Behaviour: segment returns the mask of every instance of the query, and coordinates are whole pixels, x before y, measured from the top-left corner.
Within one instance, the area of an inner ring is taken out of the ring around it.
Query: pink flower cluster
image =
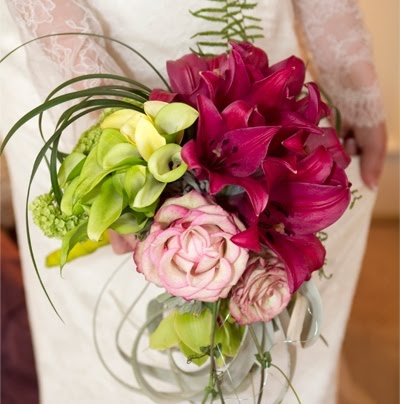
[[[315,234],[338,220],[348,206],[350,199],[350,185],[344,170],[350,161],[344,151],[333,128],[318,126],[321,119],[329,115],[329,108],[322,100],[317,86],[313,83],[304,84],[305,66],[299,58],[291,57],[274,65],[269,65],[267,56],[262,50],[247,43],[232,43],[230,53],[213,58],[202,58],[192,54],[166,64],[173,93],[154,89],[151,98],[166,101],[181,101],[196,107],[199,113],[196,138],[184,142],[182,157],[197,180],[208,180],[210,197],[214,200],[206,210],[200,209],[202,219],[198,219],[198,206],[192,211],[185,205],[185,215],[159,222],[164,209],[170,209],[176,202],[169,202],[160,209],[148,238],[137,248],[135,259],[140,271],[150,280],[162,285],[173,294],[188,299],[211,301],[227,296],[231,289],[231,310],[238,322],[243,323],[270,319],[286,306],[290,296],[324,263],[325,249]],[[272,269],[269,261],[261,257],[260,251],[268,249],[281,265]],[[247,251],[253,251],[249,262],[244,258]],[[222,212],[216,222],[213,210]],[[197,220],[205,221],[199,230]],[[241,257],[240,262],[231,259],[236,255]],[[211,247],[215,253],[208,256]],[[213,219],[205,219],[209,213]],[[232,223],[226,228],[224,222]]]
[[[171,295],[183,297],[188,300],[197,300],[207,302],[213,302],[226,297],[232,288],[238,281],[246,268],[248,257],[248,251],[232,242],[231,237],[244,229],[243,224],[233,215],[225,211],[218,205],[208,201],[196,191],[192,191],[180,197],[168,199],[157,212],[149,234],[146,239],[138,244],[134,256],[138,271],[144,274],[147,280],[165,288]]]
[[[288,284],[286,271],[278,260],[271,257],[265,257],[254,255],[249,260],[245,273],[233,289],[229,304],[229,308],[232,315],[239,324],[243,325],[261,321],[267,322],[271,320],[285,308],[291,299],[291,295]]]

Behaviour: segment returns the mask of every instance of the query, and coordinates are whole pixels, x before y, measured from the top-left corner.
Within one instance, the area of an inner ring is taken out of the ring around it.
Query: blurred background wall
[[[387,126],[389,139],[388,148],[388,154],[381,183],[379,195],[375,211],[375,217],[383,218],[398,217],[399,213],[399,148],[400,116],[399,93],[400,89],[399,76],[399,49],[400,45],[399,36],[399,0],[383,0],[379,1],[359,0],[366,24],[371,33],[376,66],[380,80],[387,116]]]
[[[399,0],[358,0],[363,13],[365,22],[371,33],[376,66],[379,77],[387,115],[388,143],[388,153],[381,182],[362,270],[356,293],[344,343],[339,374],[340,383],[338,404],[395,404],[399,403],[399,154],[400,110],[399,99],[400,85],[399,81],[400,69],[399,50],[400,46],[399,31],[400,20],[399,15]]]

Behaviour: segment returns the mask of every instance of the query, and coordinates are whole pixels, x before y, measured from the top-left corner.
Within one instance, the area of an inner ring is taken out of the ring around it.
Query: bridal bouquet
[[[223,375],[250,339],[256,350],[245,359],[251,363],[248,367],[242,362],[246,374],[237,378],[243,381],[254,367],[263,370],[271,366],[273,360],[257,327],[274,324],[268,331],[273,334],[278,319],[284,324],[283,313],[290,319],[296,300],[303,294],[313,303],[309,280],[313,272],[324,267],[325,249],[321,241],[322,231],[340,218],[350,203],[350,186],[344,170],[349,161],[333,128],[319,126],[320,120],[329,115],[329,108],[321,99],[316,83],[305,83],[305,64],[295,56],[271,65],[265,52],[248,42],[231,42],[229,52],[213,57],[204,57],[192,53],[167,63],[169,82],[166,90],[152,89],[127,78],[110,75],[90,75],[71,80],[51,94],[43,106],[21,120],[16,127],[32,116],[62,102],[79,99],[79,103],[67,109],[61,117],[53,136],[46,143],[36,163],[50,150],[51,192],[35,199],[31,204],[34,220],[47,237],[60,237],[62,244],[59,259],[61,267],[83,249],[93,250],[107,241],[107,230],[136,235],[132,269],[165,292],[157,300],[165,309],[149,333],[149,347],[156,350],[180,350],[192,366],[207,367],[209,374],[203,400],[218,397],[223,401],[226,381]],[[99,120],[82,135],[72,152],[66,155],[58,151],[58,141],[64,130],[83,115],[106,107]],[[61,95],[56,92],[69,84],[95,76],[120,82]],[[265,376],[262,372],[259,396],[260,403]]]

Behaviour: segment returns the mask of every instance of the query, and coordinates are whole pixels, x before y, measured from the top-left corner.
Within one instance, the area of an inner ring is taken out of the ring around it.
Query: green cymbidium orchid
[[[163,319],[160,323],[157,328],[150,336],[150,348],[157,350],[165,350],[174,347],[178,347],[188,360],[199,366],[205,363],[211,354],[209,351],[210,345],[210,336],[212,328],[212,312],[208,309],[204,309],[200,315],[195,315],[191,313],[180,313],[176,311]],[[243,335],[245,328],[229,321],[219,321],[220,325],[216,327],[215,336],[215,346],[218,346],[217,359],[217,364],[220,366],[224,365],[225,357],[234,357],[238,351]]]

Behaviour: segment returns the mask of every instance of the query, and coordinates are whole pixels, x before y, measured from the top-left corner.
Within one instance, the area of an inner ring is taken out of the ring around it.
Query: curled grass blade
[[[93,89],[90,89],[77,91],[54,98],[36,107],[26,114],[15,123],[6,136],[0,148],[0,154],[2,153],[6,145],[17,130],[27,122],[34,117],[45,111],[58,105],[72,100],[86,97],[97,96],[123,97],[132,99],[134,98],[131,93],[126,91],[97,88]],[[133,105],[127,102],[123,102],[125,108],[131,108],[135,109]],[[66,112],[64,112],[62,116],[66,116]],[[141,102],[141,98],[136,101]]]
[[[21,48],[39,40],[52,37],[63,36],[85,36],[99,38],[116,43],[126,48],[135,54],[145,62],[161,80],[169,91],[172,91],[167,81],[157,69],[147,58],[134,48],[117,39],[99,34],[89,33],[65,32],[60,33],[49,34],[38,37],[34,39],[28,41],[15,48],[0,59],[0,63],[2,62],[15,52]]]
[[[29,223],[29,201],[32,184],[39,166],[51,145],[54,145],[55,141],[57,141],[61,135],[63,130],[75,121],[84,115],[106,107],[115,107],[136,108],[131,104],[126,102],[115,100],[92,100],[87,102],[93,108],[89,108],[64,122],[58,130],[52,135],[39,152],[33,165],[28,185],[25,208],[25,214],[26,230],[29,250],[34,269],[40,284],[51,306],[59,318],[63,321],[50,296],[44,284],[39,272],[31,240],[31,235]]]

